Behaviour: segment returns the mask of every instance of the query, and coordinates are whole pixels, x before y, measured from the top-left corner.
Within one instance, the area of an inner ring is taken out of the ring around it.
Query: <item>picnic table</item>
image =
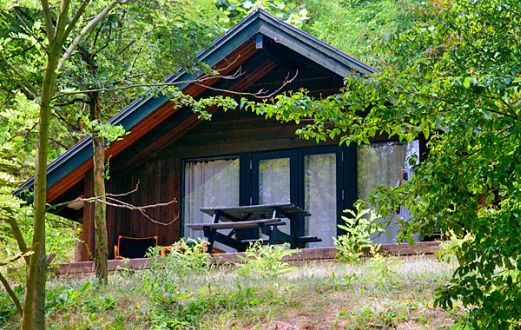
[[[229,207],[215,207],[201,208],[202,212],[213,217],[212,223],[196,223],[188,224],[187,227],[196,230],[202,230],[208,241],[207,251],[211,252],[215,241],[219,242],[240,251],[244,251],[253,242],[260,240],[262,244],[276,244],[289,243],[291,248],[303,248],[307,242],[321,242],[320,238],[313,236],[302,236],[298,235],[298,226],[300,221],[303,221],[304,216],[311,215],[306,211],[293,204],[264,204],[260,205]],[[238,230],[246,228],[259,228],[260,232],[268,237],[268,239],[241,239],[234,237]],[[282,232],[278,227],[288,224],[282,220],[287,218],[290,228],[290,234]],[[227,230],[232,229],[228,234],[223,234],[218,230]]]

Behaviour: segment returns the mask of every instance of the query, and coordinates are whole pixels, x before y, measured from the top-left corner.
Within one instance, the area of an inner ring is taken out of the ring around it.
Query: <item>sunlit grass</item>
[[[289,268],[286,272],[276,278],[257,278],[238,275],[231,265],[181,276],[167,267],[142,271],[121,270],[111,275],[109,285],[105,287],[97,287],[92,278],[76,280],[62,278],[51,280],[48,287],[48,322],[50,328],[63,329],[90,329],[95,328],[112,329],[187,328],[222,329],[247,328],[260,329],[351,328],[355,329],[388,327],[405,329],[444,328],[453,323],[454,315],[433,307],[434,289],[448,279],[455,266],[439,262],[432,257],[419,256],[404,258],[373,258],[356,265],[341,264],[333,261],[323,262],[310,262]],[[18,318],[14,316],[1,326],[8,328],[17,327]]]

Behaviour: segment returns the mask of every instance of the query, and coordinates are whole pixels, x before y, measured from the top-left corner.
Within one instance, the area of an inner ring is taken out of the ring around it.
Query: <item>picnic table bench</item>
[[[308,212],[292,204],[266,204],[262,205],[231,207],[220,207],[202,208],[201,211],[213,217],[212,223],[196,223],[188,224],[187,227],[196,230],[202,230],[208,241],[208,252],[212,251],[214,242],[219,242],[240,251],[244,251],[253,242],[260,240],[262,244],[281,244],[286,242],[290,244],[291,248],[303,248],[307,242],[321,242],[320,238],[313,236],[298,236],[298,222],[302,220],[304,216],[310,216]],[[244,229],[247,228],[259,228],[260,232],[268,237],[268,239],[239,239],[234,236],[239,229]],[[281,219],[288,219],[290,226],[290,234],[280,231],[278,227],[287,224]],[[217,230],[231,229],[230,233],[224,234]]]

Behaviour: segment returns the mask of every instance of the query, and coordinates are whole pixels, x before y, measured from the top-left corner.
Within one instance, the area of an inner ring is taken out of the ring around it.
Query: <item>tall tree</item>
[[[35,167],[35,181],[33,205],[34,223],[33,237],[30,248],[33,252],[29,259],[23,315],[22,328],[27,329],[38,329],[45,328],[45,291],[47,266],[52,259],[52,255],[47,255],[45,245],[46,185],[46,175],[48,159],[49,135],[49,129],[51,122],[52,101],[56,91],[56,83],[59,63],[64,53],[64,49],[69,43],[74,50],[76,46],[71,40],[71,34],[75,34],[78,27],[84,26],[73,40],[82,37],[81,32],[90,30],[97,22],[96,17],[107,8],[112,8],[118,2],[89,6],[89,0],[75,3],[69,0],[63,0],[56,6],[46,0],[42,0],[39,6],[29,1],[26,8],[19,8],[10,3],[2,3],[2,17],[16,17],[22,24],[26,22],[19,17],[20,13],[25,13],[39,8],[41,13],[32,26],[27,27],[25,36],[32,41],[31,47],[40,50],[38,57],[44,65],[43,75],[36,75],[36,81],[40,81],[39,90],[26,80],[27,71],[35,68],[21,62],[14,64],[3,57],[3,71],[14,76],[23,92],[35,99],[39,99],[39,112]],[[88,8],[94,19],[85,22],[84,15]],[[39,37],[42,28],[44,32],[45,39]]]

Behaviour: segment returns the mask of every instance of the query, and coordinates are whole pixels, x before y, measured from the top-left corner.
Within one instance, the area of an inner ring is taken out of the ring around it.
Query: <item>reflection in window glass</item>
[[[306,235],[316,236],[322,239],[323,242],[309,243],[309,247],[326,247],[333,246],[333,237],[337,236],[336,192],[336,154],[317,154],[315,155],[306,155],[304,158],[304,185],[305,209],[312,215],[306,218]]]
[[[414,141],[410,143],[399,143],[395,142],[377,143],[369,145],[359,146],[357,154],[358,182],[358,197],[366,201],[372,189],[378,186],[395,187],[401,184],[401,182],[410,178],[412,171],[411,161],[417,161],[419,156],[419,141]],[[395,243],[398,230],[396,223],[396,217],[400,216],[407,221],[410,217],[406,209],[402,209],[399,214],[390,219],[382,219],[382,223],[390,223],[387,228],[389,235],[382,234],[378,237],[374,237],[375,243]]]
[[[259,203],[262,204],[290,203],[290,158],[279,158],[275,159],[260,160],[259,165]]]

